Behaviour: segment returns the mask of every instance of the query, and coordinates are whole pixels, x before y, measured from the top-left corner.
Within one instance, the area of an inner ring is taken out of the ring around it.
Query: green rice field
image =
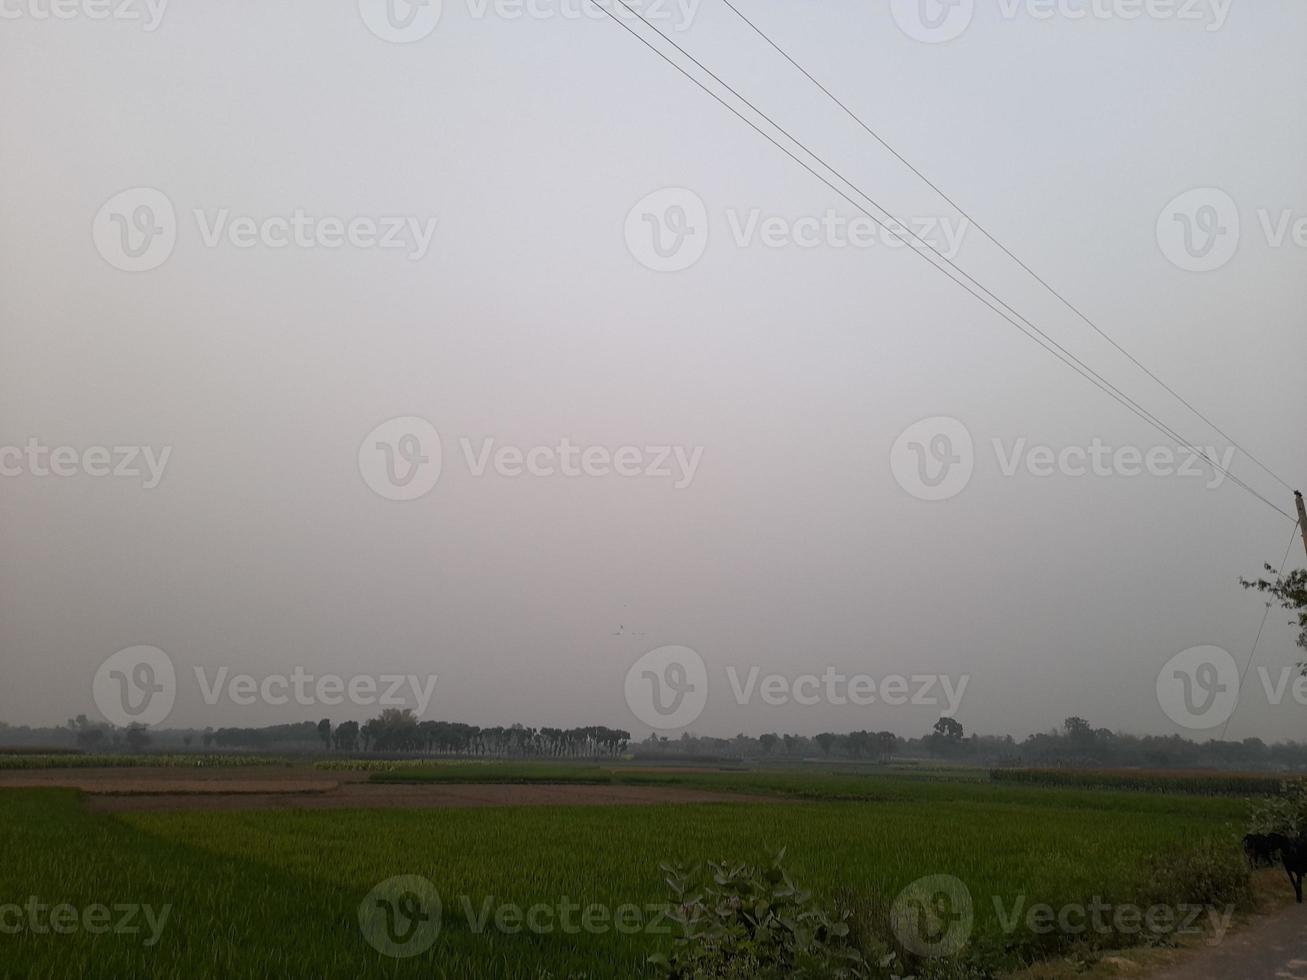
[[[650,975],[645,959],[672,944],[659,907],[668,900],[661,863],[724,860],[763,863],[783,847],[787,870],[825,906],[850,910],[853,940],[870,954],[895,948],[889,906],[906,885],[925,876],[950,875],[964,883],[974,904],[974,927],[956,957],[918,964],[922,976],[994,976],[1041,957],[1061,954],[1084,939],[1003,928],[999,911],[1016,903],[1198,901],[1184,876],[1159,877],[1150,861],[1186,855],[1211,842],[1235,867],[1246,804],[1238,799],[1001,785],[974,779],[920,779],[816,772],[690,773],[521,765],[407,767],[373,773],[372,780],[667,783],[769,796],[772,802],[617,806],[551,806],[424,810],[92,812],[72,789],[0,789],[0,905],[150,906],[161,928],[153,931],[141,917],[138,933],[7,929],[20,918],[0,908],[0,977],[636,977]],[[378,885],[396,876],[421,876],[439,895],[438,935],[416,955],[389,956],[369,942],[358,911]],[[583,925],[580,909],[598,906]]]

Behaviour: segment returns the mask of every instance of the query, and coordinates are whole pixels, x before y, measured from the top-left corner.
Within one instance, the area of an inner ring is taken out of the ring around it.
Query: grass
[[[1009,966],[1066,950],[1067,937],[1002,932],[993,902],[1045,902],[1132,901],[1150,888],[1148,858],[1212,837],[1235,849],[1244,807],[1230,799],[999,786],[965,781],[923,781],[847,774],[642,772],[582,766],[461,766],[378,773],[372,778],[479,779],[511,780],[660,782],[773,794],[788,798],[764,807],[733,804],[598,808],[556,807],[412,811],[295,811],[102,814],[87,812],[71,790],[0,791],[0,903],[12,902],[172,904],[171,917],[158,945],[146,949],[140,936],[0,934],[0,976],[61,977],[289,976],[340,977],[641,977],[644,959],[670,940],[645,933],[477,930],[477,919],[485,908],[562,904],[645,907],[666,900],[660,863],[734,859],[761,862],[785,846],[790,873],[828,905],[838,901],[855,911],[862,937],[887,937],[888,904],[907,883],[930,874],[954,874],[973,892],[977,921],[968,956]],[[384,958],[363,941],[357,908],[375,885],[395,875],[421,875],[434,883],[444,900],[443,930],[430,952],[410,959]]]
[[[672,785],[713,791],[775,796],[804,801],[884,803],[925,800],[941,805],[963,802],[1003,802],[1011,804],[1161,815],[1219,815],[1241,822],[1247,813],[1247,802],[1231,798],[1194,799],[1178,794],[1128,794],[1097,789],[1014,785],[1001,787],[970,777],[905,778],[875,771],[773,770],[702,772],[585,765],[539,765],[527,763],[424,763],[373,769],[368,780],[379,783],[520,784],[557,784]]]
[[[1130,790],[1149,792],[1244,796],[1280,794],[1284,785],[1286,777],[1261,773],[1214,772],[1191,770],[1142,770],[1120,769],[1086,770],[1080,769],[994,769],[990,777],[997,782],[1031,785]]]

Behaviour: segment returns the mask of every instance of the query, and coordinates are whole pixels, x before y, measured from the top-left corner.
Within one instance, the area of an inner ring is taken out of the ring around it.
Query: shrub
[[[1141,904],[1196,905],[1219,909],[1226,906],[1247,907],[1251,902],[1252,896],[1250,875],[1246,860],[1238,848],[1217,840],[1209,839],[1151,859],[1149,883],[1144,889]]]
[[[710,864],[707,869],[687,870],[679,866],[662,865],[674,901],[669,917],[681,930],[671,955],[656,954],[648,962],[669,980],[700,980],[706,978],[749,980],[860,978],[870,976],[861,954],[850,945],[847,914],[831,914],[815,906],[811,894],[797,887],[782,866],[783,850],[766,870],[741,864]]]

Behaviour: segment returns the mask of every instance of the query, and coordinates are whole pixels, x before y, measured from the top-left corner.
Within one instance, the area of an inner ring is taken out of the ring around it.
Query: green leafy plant
[[[1273,577],[1254,580],[1239,579],[1244,589],[1258,591],[1271,597],[1270,605],[1278,602],[1283,608],[1292,612],[1296,618],[1289,622],[1300,630],[1296,643],[1300,647],[1307,650],[1307,570],[1298,569],[1282,576],[1273,565],[1266,564],[1263,569]],[[1303,674],[1307,676],[1307,663],[1298,663]]]
[[[760,978],[764,980],[835,978],[863,978],[869,975],[862,955],[850,944],[847,914],[828,913],[815,905],[811,893],[798,888],[783,867],[783,849],[767,868],[722,863],[692,870],[666,863],[662,867],[674,901],[669,917],[680,929],[672,955],[658,954],[648,960],[662,976],[675,980],[705,980],[709,978]]]
[[[1298,837],[1307,831],[1307,792],[1302,781],[1289,781],[1282,784],[1279,794],[1254,801],[1251,808],[1248,824],[1248,832],[1254,834],[1282,834],[1288,837]]]

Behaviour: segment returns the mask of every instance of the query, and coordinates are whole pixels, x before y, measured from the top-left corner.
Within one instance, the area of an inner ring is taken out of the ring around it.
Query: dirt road
[[[1290,905],[1261,921],[1231,933],[1219,947],[1193,949],[1182,961],[1160,972],[1148,974],[1150,980],[1307,980],[1307,906]]]

